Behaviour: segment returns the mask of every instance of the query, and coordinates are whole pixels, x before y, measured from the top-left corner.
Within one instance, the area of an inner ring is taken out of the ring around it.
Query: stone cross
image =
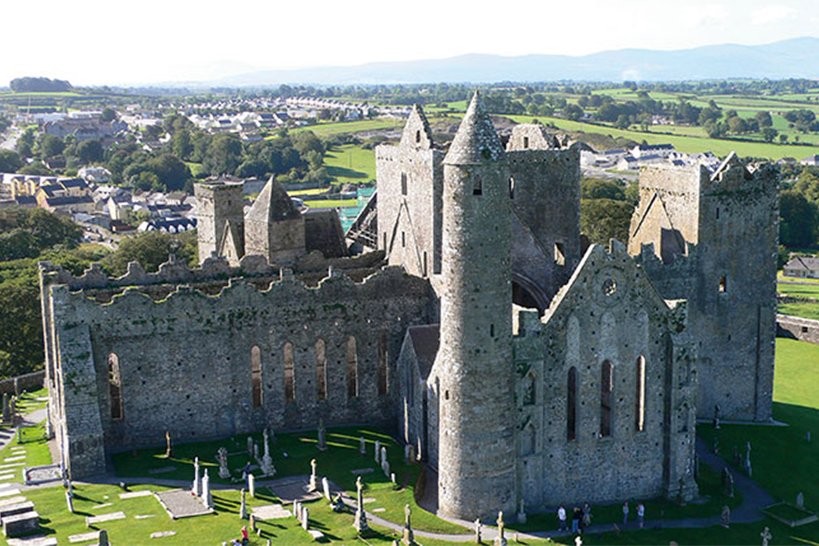
[[[308,529],[309,523],[309,509],[305,506],[302,511],[302,515],[301,524],[302,528],[306,531]]]
[[[2,408],[2,418],[4,422],[9,422],[11,414],[10,409],[10,400],[9,393],[5,392],[3,393]]]
[[[173,456],[171,438],[169,431],[166,431],[165,435],[166,443],[166,449],[165,456],[166,458],[170,458]]]
[[[73,495],[70,491],[66,490],[65,493],[65,497],[68,511],[71,513],[74,513],[73,500]]]
[[[253,445],[253,458],[258,461],[260,457],[259,456],[259,446],[258,444],[254,442]]]
[[[251,497],[255,499],[255,476],[251,473],[249,473],[247,478],[248,482],[248,491]]]
[[[412,529],[411,522],[411,508],[409,504],[405,504],[405,520],[403,532],[402,543],[405,545],[410,546],[415,544],[414,537],[414,533]]]
[[[207,508],[212,508],[213,504],[209,484],[209,480],[208,471],[205,467],[204,474],[202,480],[202,488],[201,497],[204,503]]]
[[[319,421],[317,447],[320,451],[324,451],[327,449],[326,440],[326,431],[323,420],[320,417]]]
[[[240,517],[242,519],[247,519],[248,515],[247,511],[246,496],[246,490],[241,488],[241,494]]]
[[[798,508],[804,508],[804,496],[802,492],[799,492],[796,497],[796,503],[795,503]]]
[[[107,531],[103,529],[102,528],[99,532],[98,539],[98,546],[110,546],[110,543],[108,537]]]
[[[359,475],[356,480],[357,496],[357,508],[354,521],[354,528],[360,533],[365,532],[368,528],[364,507],[363,490],[363,483]]]
[[[317,471],[317,462],[315,458],[313,458],[310,463],[311,469],[311,474],[309,480],[309,487],[308,485],[310,491],[315,491],[318,487],[316,469]]]
[[[498,518],[496,521],[498,528],[498,534],[495,540],[495,546],[506,546],[507,542],[505,538],[505,523],[503,517],[503,513],[501,510],[498,514]]]
[[[272,463],[272,459],[270,455],[268,430],[266,427],[263,434],[264,440],[264,453],[261,464],[261,468],[263,475],[267,476],[271,476],[275,474],[276,470]]]
[[[200,496],[201,492],[200,469],[199,461],[198,457],[195,457],[194,462],[194,479],[193,483],[192,492],[195,496]]]
[[[479,544],[482,542],[482,526],[479,518],[474,521],[475,527],[475,542]]]
[[[380,440],[376,440],[375,443],[374,459],[376,463],[380,464],[381,446]]]
[[[381,459],[380,459],[382,463],[388,460],[387,457],[387,449],[384,445],[382,448],[381,446]]]
[[[525,511],[525,504],[524,499],[521,498],[520,502],[519,509],[517,516],[518,523],[522,524],[526,524],[527,518]]]
[[[770,541],[773,537],[768,527],[766,526],[760,536],[761,536],[762,540],[762,546],[768,546]]]
[[[219,463],[219,477],[223,479],[230,479],[230,472],[228,468],[228,458],[227,449],[223,447],[220,447],[217,452],[217,459]]]
[[[329,500],[331,499],[330,489],[329,482],[326,476],[324,477],[323,477],[321,481],[322,485],[323,493],[326,499]]]
[[[366,446],[364,437],[359,437],[359,454],[363,456],[364,455],[366,454]]]
[[[724,505],[721,512],[721,523],[724,528],[729,528],[730,524],[731,510],[727,505]]]
[[[254,443],[252,437],[248,435],[247,440],[247,452],[249,456],[253,456],[253,447]]]
[[[390,469],[390,465],[389,461],[385,458],[382,462],[382,470],[386,477],[389,477],[391,473]]]

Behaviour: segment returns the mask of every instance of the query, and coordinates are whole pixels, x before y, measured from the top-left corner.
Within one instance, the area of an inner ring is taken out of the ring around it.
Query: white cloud
[[[754,25],[765,25],[781,21],[788,18],[796,13],[795,9],[791,7],[782,5],[770,5],[755,10],[751,12],[751,23]]]

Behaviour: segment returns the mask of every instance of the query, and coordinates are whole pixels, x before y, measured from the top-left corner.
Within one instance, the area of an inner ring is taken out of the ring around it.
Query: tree
[[[22,167],[17,171],[21,174],[44,176],[48,176],[54,174],[43,162],[38,160]]]
[[[35,133],[33,128],[29,127],[20,135],[16,144],[16,150],[22,158],[27,158],[32,156],[35,139]]]
[[[737,116],[733,116],[728,119],[728,130],[733,133],[738,134],[745,133],[747,130],[747,125],[745,121],[741,117]]]
[[[761,111],[756,113],[755,118],[761,128],[770,127],[772,126],[773,122],[772,118],[770,113],[766,111]]]
[[[617,182],[610,180],[587,178],[581,179],[581,199],[600,199],[625,200],[625,194],[623,186]]]
[[[793,189],[803,195],[815,205],[819,206],[819,176],[808,170],[804,169],[797,177],[797,181]]]
[[[607,245],[610,239],[616,239],[620,241],[627,241],[630,222],[634,207],[631,203],[609,199],[581,199],[580,210],[581,232],[587,236],[590,242]]]
[[[769,143],[773,141],[776,137],[779,134],[777,130],[771,127],[765,127],[762,131],[762,135],[764,140]]]
[[[15,173],[23,166],[23,162],[18,153],[12,150],[0,149],[0,172],[11,173]]]
[[[576,121],[582,118],[584,114],[583,108],[573,104],[567,104],[563,110],[564,114],[567,119]]]
[[[104,150],[100,141],[98,140],[85,140],[76,145],[75,153],[77,158],[81,164],[85,165],[102,161],[104,156]]]
[[[118,116],[116,111],[109,107],[103,109],[101,116],[101,120],[106,122],[110,122],[116,120]]]
[[[190,132],[187,128],[183,128],[174,133],[172,141],[172,150],[175,155],[184,160],[190,159],[190,157],[194,149]]]
[[[780,143],[784,144],[788,141],[788,137],[789,138],[787,134],[781,134],[780,133],[779,138]]]
[[[54,135],[44,134],[40,140],[39,145],[40,158],[45,159],[59,155],[65,150],[65,142],[60,138]]]
[[[232,135],[221,134],[214,137],[208,148],[208,153],[203,162],[203,166],[212,174],[222,175],[233,174],[242,161],[242,145],[238,138]]]
[[[158,271],[159,265],[167,261],[170,254],[175,253],[178,258],[192,265],[196,265],[196,234],[191,232],[175,235],[152,231],[124,239],[117,250],[103,260],[103,267],[115,275],[125,274],[128,262],[138,261],[147,272]]]
[[[817,217],[817,209],[815,205],[807,200],[805,196],[793,190],[785,190],[780,195],[780,242],[787,247],[795,248],[812,246],[816,241]]]

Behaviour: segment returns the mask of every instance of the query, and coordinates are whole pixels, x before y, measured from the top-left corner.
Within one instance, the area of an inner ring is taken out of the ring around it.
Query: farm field
[[[328,150],[324,157],[324,162],[329,175],[334,178],[334,182],[338,184],[348,183],[360,183],[371,182],[375,180],[375,155],[373,150],[354,145],[341,145]]]

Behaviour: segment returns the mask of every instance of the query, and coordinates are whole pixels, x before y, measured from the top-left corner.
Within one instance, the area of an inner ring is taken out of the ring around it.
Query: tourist
[[[628,501],[624,501],[622,509],[623,515],[623,527],[624,527],[628,524],[629,508]]]
[[[567,531],[568,529],[566,520],[567,514],[566,516],[566,511],[563,505],[560,505],[558,509],[557,514],[559,521],[559,531]]]
[[[577,534],[580,530],[580,524],[582,517],[582,513],[579,507],[575,506],[573,509],[572,524],[572,533]]]
[[[242,546],[248,546],[249,542],[249,538],[248,531],[246,526],[243,526],[241,530],[241,538],[242,536],[241,542]]]
[[[637,510],[638,527],[641,529],[643,528],[644,522],[645,509],[644,505],[641,501],[638,505]]]
[[[585,503],[582,510],[583,516],[581,523],[581,528],[584,529],[590,526],[592,518],[591,512],[591,508],[589,504]]]

